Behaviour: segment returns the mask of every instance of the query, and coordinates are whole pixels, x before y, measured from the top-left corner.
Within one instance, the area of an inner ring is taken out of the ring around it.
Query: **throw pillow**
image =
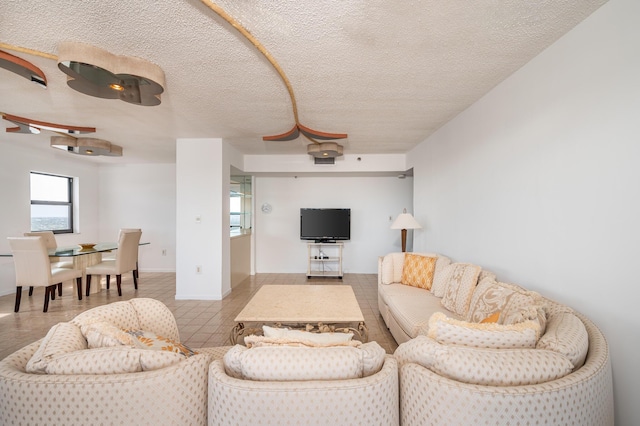
[[[558,379],[570,373],[573,368],[572,364],[564,355],[550,351],[535,349],[484,349],[442,345],[425,336],[418,336],[410,341],[400,345],[394,354],[400,363],[414,362],[436,373],[454,380],[465,383],[488,386],[516,386],[537,384]]]
[[[41,374],[46,373],[47,366],[52,360],[61,355],[71,352],[79,351],[87,349],[87,342],[78,327],[70,323],[62,322],[53,326],[42,340],[38,348],[26,365],[25,370],[28,373],[36,373]]]
[[[268,346],[248,348],[237,344],[225,354],[223,360],[226,373],[235,378],[264,381],[296,381],[319,380],[340,380],[364,377],[378,372],[382,367],[386,355],[384,350],[375,342],[363,343],[361,348],[345,346],[329,347],[303,347],[281,346]]]
[[[476,286],[481,269],[478,265],[462,263],[455,263],[448,266],[451,270],[449,276],[444,295],[441,302],[444,307],[462,317],[466,316],[473,293]]]
[[[142,349],[147,349],[165,351],[181,354],[185,357],[189,357],[198,353],[187,346],[175,340],[158,335],[154,332],[139,330],[127,330],[126,333],[133,337],[135,347]]]
[[[265,338],[276,339],[302,341],[307,341],[319,346],[330,346],[334,344],[349,341],[353,339],[353,333],[330,332],[328,333],[316,333],[299,330],[293,330],[286,328],[277,328],[264,325],[263,328],[263,334]]]
[[[427,335],[439,343],[447,345],[456,345],[479,348],[507,349],[520,348],[535,348],[539,337],[540,328],[536,321],[527,321],[512,325],[503,325],[495,323],[487,323],[483,324],[471,323],[447,317],[444,313],[435,312],[429,320],[429,329]]]
[[[401,283],[425,289],[430,290],[432,285],[437,257],[429,257],[410,253],[406,253],[403,266]]]
[[[497,323],[500,316],[500,311],[496,312],[483,319],[480,323],[482,324],[489,323]]]
[[[58,356],[48,364],[46,370],[47,374],[69,375],[84,374],[99,375],[112,374],[122,374],[161,369],[176,364],[185,358],[182,355],[175,353],[143,350],[124,346],[108,347],[71,352]]]
[[[127,346],[133,347],[135,343],[133,338],[123,330],[112,324],[104,321],[98,318],[94,318],[85,322],[84,322],[80,329],[87,340],[88,346],[90,349],[106,347]]]

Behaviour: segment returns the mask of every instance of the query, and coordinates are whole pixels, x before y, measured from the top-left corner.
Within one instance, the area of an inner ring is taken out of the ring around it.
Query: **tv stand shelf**
[[[308,253],[308,261],[307,278],[316,277],[333,277],[342,279],[343,275],[342,268],[342,259],[343,243],[307,243]]]

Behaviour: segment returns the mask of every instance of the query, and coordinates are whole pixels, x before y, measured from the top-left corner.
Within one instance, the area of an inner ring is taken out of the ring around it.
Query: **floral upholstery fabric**
[[[116,326],[97,318],[92,318],[83,323],[80,329],[87,341],[88,346],[90,349],[97,348],[122,346],[124,345],[133,347],[135,342],[132,336]]]
[[[526,348],[535,348],[539,337],[540,327],[537,321],[526,321],[518,324],[508,325],[493,323],[480,324],[457,320],[438,312],[432,315],[429,322],[428,336],[439,343],[444,344],[481,348],[505,349]]]
[[[173,353],[188,357],[196,354],[196,352],[187,346],[175,340],[165,337],[153,332],[141,330],[129,330],[125,332],[132,337],[134,341],[134,345],[138,348],[142,349],[160,351],[164,351]]]
[[[398,370],[396,361],[391,355],[386,355],[381,369],[375,374],[362,378],[343,380],[295,381],[260,381],[240,380],[229,376],[226,372],[222,361],[214,361],[209,368],[209,415],[208,421],[210,426],[222,426],[301,425],[310,426],[344,425],[365,426],[397,426],[399,422]]]
[[[449,310],[461,316],[465,316],[468,311],[471,298],[478,281],[478,277],[482,268],[477,265],[461,263],[455,263],[446,267],[449,272],[448,279],[442,301],[443,306]]]
[[[500,311],[499,324],[516,324],[528,320],[535,320],[540,324],[541,333],[544,333],[546,325],[546,313],[541,296],[534,292],[528,291],[512,284],[497,282],[494,277],[488,276],[480,280],[472,295],[468,311],[464,318],[469,322],[478,322],[495,313]]]

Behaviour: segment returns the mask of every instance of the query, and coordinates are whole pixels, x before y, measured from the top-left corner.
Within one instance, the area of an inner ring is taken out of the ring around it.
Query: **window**
[[[31,231],[52,231],[55,233],[73,233],[73,178],[33,172],[31,172],[30,179],[31,203]]]

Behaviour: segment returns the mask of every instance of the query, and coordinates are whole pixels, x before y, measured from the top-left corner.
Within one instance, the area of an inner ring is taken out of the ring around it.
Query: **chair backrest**
[[[136,269],[136,263],[138,259],[138,247],[142,231],[138,230],[121,230],[118,243],[118,249],[116,253],[116,268],[118,275]]]
[[[35,232],[27,232],[23,234],[26,237],[32,237],[41,236],[45,243],[46,249],[52,249],[57,248],[57,242],[54,233],[51,231],[37,231]]]
[[[119,238],[123,233],[128,232],[142,232],[141,228],[121,228],[119,232]],[[136,253],[136,261],[138,257],[138,250],[139,246],[137,246]]]
[[[8,239],[14,260],[17,286],[47,286],[51,285],[52,278],[51,273],[51,267],[46,245],[41,235],[34,237],[9,237]]]

